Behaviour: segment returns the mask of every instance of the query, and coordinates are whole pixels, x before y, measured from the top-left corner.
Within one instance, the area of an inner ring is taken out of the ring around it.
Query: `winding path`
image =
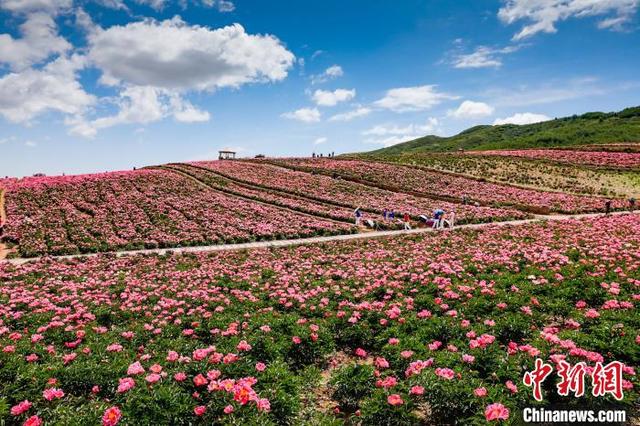
[[[335,241],[345,241],[428,233],[433,232],[449,232],[449,229],[437,230],[430,228],[418,228],[408,231],[398,230],[366,232],[362,233],[331,236],[254,242],[250,243],[215,245],[207,246],[184,247],[157,249],[148,249],[125,251],[59,256],[51,256],[47,258],[66,259],[93,257],[107,253],[115,254],[117,257],[144,254],[189,253],[226,251],[235,250],[246,250],[266,248],[292,246],[330,242]],[[480,229],[492,226],[515,226],[538,222],[604,217],[604,213],[588,213],[586,214],[564,215],[537,215],[532,219],[516,220],[500,222],[461,225],[454,228],[454,231],[460,229]],[[38,260],[42,257],[22,258],[0,260],[0,263],[4,262],[19,265]],[[609,215],[639,214],[640,212],[614,212]]]

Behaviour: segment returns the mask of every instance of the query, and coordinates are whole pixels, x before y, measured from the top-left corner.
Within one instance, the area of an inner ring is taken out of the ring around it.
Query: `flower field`
[[[213,173],[205,169],[191,166],[186,164],[172,164],[166,167],[187,174],[205,183],[210,186],[219,190],[251,199],[276,205],[318,216],[339,220],[353,222],[353,209],[314,201],[310,199],[277,191],[269,190],[238,183],[222,176]]]
[[[7,220],[4,239],[18,244],[20,254],[26,257],[45,254],[70,254],[129,249],[213,244],[352,232],[352,225],[300,214],[270,205],[256,203],[204,188],[187,178],[167,171],[153,170],[140,170],[131,172],[117,172],[105,174],[47,178],[33,178],[5,183]]]
[[[507,150],[485,151],[469,152],[476,155],[505,156],[544,160],[556,162],[584,165],[617,168],[640,168],[640,152],[591,151],[582,150],[548,149],[528,149],[526,150]]]
[[[583,363],[588,374],[596,374],[598,362],[621,361],[622,404],[631,416],[639,394],[636,370],[640,361],[640,318],[635,304],[640,300],[640,216],[631,214],[586,220],[568,220],[372,240],[252,251],[116,258],[110,255],[70,260],[44,259],[18,266],[0,262],[0,422],[11,424],[260,424],[445,424],[506,424],[516,421],[522,408],[564,403],[577,408],[606,406],[614,396],[592,396],[590,379],[584,397],[558,396],[555,373],[545,380],[540,403],[522,380],[540,358],[558,370],[564,363]],[[164,173],[144,172],[148,179],[168,178]]]
[[[385,190],[371,186],[342,179],[336,179],[324,175],[291,170],[264,163],[257,163],[245,161],[215,161],[194,163],[195,166],[209,169],[223,176],[264,188],[283,191],[317,201],[345,206],[353,209],[357,207],[381,216],[384,209],[394,210],[397,214],[407,213],[415,218],[421,214],[430,215],[437,208],[456,212],[456,222],[465,223],[485,222],[523,218],[527,216],[523,212],[507,208],[477,207],[438,200],[424,196],[418,196]]]
[[[565,213],[573,213],[597,211],[603,211],[605,199],[597,197],[572,195],[558,192],[548,192],[491,183],[459,176],[441,173],[416,167],[368,161],[321,159],[315,159],[289,159],[269,160],[278,164],[326,173],[335,173],[346,177],[359,179],[379,185],[384,185],[435,197],[448,197],[459,200],[465,195],[475,201],[489,205],[502,206],[514,206],[525,209],[536,210],[547,210]],[[625,204],[625,200],[614,200],[613,207],[622,208]]]
[[[626,198],[633,196],[640,197],[640,174],[631,170],[617,170],[577,166],[573,164],[565,163],[544,162],[518,157],[469,155],[465,153],[431,153],[427,154],[419,154],[388,156],[383,157],[383,161],[414,166],[419,166],[496,182],[516,185],[529,188],[569,193]]]

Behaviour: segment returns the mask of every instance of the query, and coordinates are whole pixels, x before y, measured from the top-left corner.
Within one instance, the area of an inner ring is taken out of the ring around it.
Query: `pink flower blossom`
[[[503,405],[499,403],[495,403],[488,405],[485,409],[485,418],[487,421],[502,420],[507,420],[509,417],[509,409]]]
[[[122,416],[121,410],[115,406],[107,409],[104,413],[102,419],[102,426],[113,426],[117,425],[120,420]]]
[[[390,405],[395,406],[402,405],[404,402],[399,394],[392,394],[388,396],[387,400]]]
[[[27,400],[24,400],[19,403],[18,404],[13,406],[10,411],[12,416],[18,416],[24,413],[29,410],[32,406],[31,402]]]
[[[64,391],[58,388],[48,388],[43,391],[43,396],[47,401],[51,401],[55,399],[59,399],[61,398],[65,395]]]

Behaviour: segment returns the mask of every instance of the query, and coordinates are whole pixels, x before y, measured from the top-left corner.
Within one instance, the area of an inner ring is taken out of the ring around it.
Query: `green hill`
[[[632,107],[619,112],[608,113],[594,112],[527,125],[483,125],[472,127],[452,137],[440,137],[431,135],[366,153],[376,155],[391,155],[424,152],[444,152],[462,149],[467,150],[515,149],[520,148],[543,148],[600,143],[629,142],[640,142],[640,107]]]

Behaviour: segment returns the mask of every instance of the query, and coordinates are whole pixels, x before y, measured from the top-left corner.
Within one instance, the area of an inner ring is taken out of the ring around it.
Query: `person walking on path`
[[[605,203],[605,214],[608,215],[611,213],[611,207],[612,201],[609,199],[607,199]]]
[[[405,212],[403,218],[404,230],[410,230],[412,229],[410,223],[410,218],[409,214]]]
[[[434,220],[433,227],[434,229],[442,227],[441,226],[441,222],[445,212],[443,209],[439,208],[434,211],[434,215],[433,220]]]
[[[634,212],[635,208],[636,201],[635,197],[630,197],[628,201],[629,203],[629,208],[631,212]]]
[[[355,225],[359,227],[360,223],[362,217],[362,213],[359,207],[357,208],[356,208],[354,212],[355,220]]]

